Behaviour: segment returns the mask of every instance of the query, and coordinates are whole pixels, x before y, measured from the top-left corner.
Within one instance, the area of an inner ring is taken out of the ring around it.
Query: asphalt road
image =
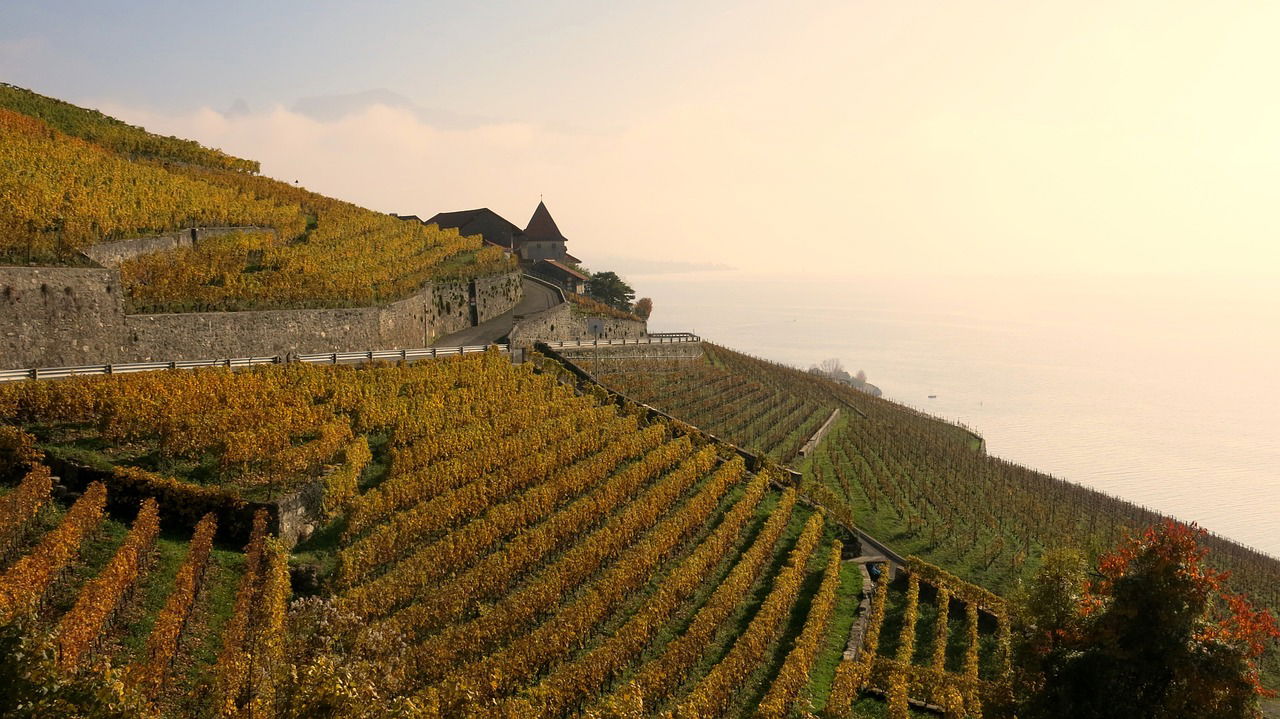
[[[440,338],[432,344],[438,347],[451,347],[490,344],[505,338],[510,332],[513,326],[515,316],[532,314],[552,307],[560,302],[559,296],[552,290],[538,283],[522,278],[523,298],[514,309],[478,325]]]

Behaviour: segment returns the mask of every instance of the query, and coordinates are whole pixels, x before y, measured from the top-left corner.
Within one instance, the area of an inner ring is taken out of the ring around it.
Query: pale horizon
[[[516,4],[465,9],[403,3],[369,9],[296,3],[192,9],[147,2],[123,11],[87,3],[57,2],[7,10],[0,36],[0,79],[262,162],[263,173],[382,211],[419,214],[486,206],[523,225],[542,195],[569,240],[569,250],[597,270],[657,259],[759,272],[839,275],[1034,274],[1279,275],[1280,103],[1267,89],[1279,58],[1280,6],[1245,3],[1067,3],[948,5],[829,3],[784,8],[762,2],[619,7],[565,2],[532,8]]]

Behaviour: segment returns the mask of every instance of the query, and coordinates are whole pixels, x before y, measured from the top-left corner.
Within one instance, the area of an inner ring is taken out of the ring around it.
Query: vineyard
[[[582,391],[558,364],[542,357],[517,366],[497,352],[409,364],[348,366],[270,366],[235,372],[215,369],[21,383],[0,389],[0,453],[22,467],[0,499],[0,611],[5,622],[53,648],[51,672],[126,686],[121,702],[171,715],[309,716],[337,703],[350,708],[379,696],[418,716],[784,716],[821,704],[849,633],[859,573],[844,561],[840,532],[772,473],[752,474],[738,454],[677,423],[648,419],[640,406],[615,404],[601,391]],[[268,535],[266,512],[257,513],[246,544],[229,544],[214,515],[187,519],[182,532],[160,531],[176,505],[148,498],[117,512],[108,497],[144,473],[170,487],[246,491],[319,472],[325,479],[323,519],[312,536],[290,550]],[[104,482],[70,492],[49,473],[45,452],[88,457],[88,446],[116,469]],[[362,678],[339,692],[334,662]]]
[[[111,518],[105,511],[109,490],[99,482],[60,503],[51,494],[52,480],[39,452],[17,432],[4,431],[6,450],[21,449],[19,484],[0,498],[0,624],[9,642],[16,627],[28,637],[18,651],[35,655],[42,671],[66,677],[105,674],[104,680],[119,686],[118,706],[146,714],[163,707],[179,707],[197,692],[219,692],[219,697],[240,706],[263,699],[261,689],[247,689],[244,667],[263,663],[283,645],[283,618],[289,592],[286,551],[267,536],[265,515],[258,515],[253,536],[243,554],[214,547],[216,521],[204,516],[189,533],[160,533],[157,503],[150,498],[134,507],[130,517]],[[45,707],[49,715],[72,715],[73,706],[53,693]],[[227,660],[217,664],[200,660],[220,647]],[[234,604],[225,601],[230,592],[237,593]]]
[[[828,408],[844,408],[836,426],[804,465],[805,479],[800,490],[838,516],[856,518],[856,524],[904,554],[916,554],[970,581],[998,592],[1008,592],[1018,579],[1029,575],[1045,547],[1077,546],[1092,557],[1117,544],[1127,533],[1158,522],[1160,515],[1122,500],[984,454],[968,431],[896,404],[806,373],[705,343],[704,362],[617,360],[601,368],[600,379],[615,389],[738,444],[768,451],[783,460],[819,419],[810,419],[783,445],[762,438],[779,436],[772,423],[752,423],[763,407],[734,400],[748,392],[757,400],[785,406],[820,405],[810,416],[825,418]],[[1280,608],[1280,562],[1229,541],[1209,536],[1210,562],[1232,573],[1234,585],[1267,607]]]
[[[203,226],[262,228],[205,240],[193,246],[144,255],[125,262],[120,271],[131,310],[152,312],[365,306],[404,298],[429,280],[466,278],[510,270],[510,262],[498,248],[482,248],[479,238],[460,237],[455,231],[403,221],[255,174],[258,165],[184,140],[156,136],[103,115],[7,85],[0,85],[0,196],[0,262],[65,264],[83,260],[78,251],[100,242]]]
[[[907,717],[911,703],[928,706],[949,716],[983,716],[984,706],[1006,705],[1009,697],[1011,668],[1009,613],[1005,601],[934,566],[912,557],[905,569],[907,578],[891,583],[886,577],[875,584],[862,644],[854,658],[842,660],[836,670],[833,688],[823,713],[829,717],[846,717],[859,691],[869,691],[887,698],[888,717]]]
[[[796,384],[791,372],[778,366],[757,362],[751,358],[703,342],[708,361],[666,360],[608,360],[600,367],[599,380],[638,402],[649,404],[739,446],[765,454],[780,462],[791,462],[806,442],[840,404],[833,399],[824,386]]]

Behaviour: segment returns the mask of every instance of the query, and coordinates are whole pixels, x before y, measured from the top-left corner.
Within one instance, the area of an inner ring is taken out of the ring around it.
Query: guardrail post
[[[400,349],[401,361],[406,361],[407,359],[407,350],[404,348]]]
[[[335,352],[331,354],[331,363],[334,365],[338,364],[337,353]]]
[[[170,361],[168,364],[168,369],[172,370],[176,370],[176,361]]]
[[[431,350],[431,356],[434,360],[437,356],[436,348],[434,346],[430,348]]]
[[[108,375],[110,375],[114,373],[113,367],[113,363],[108,363],[105,367],[107,376]]]
[[[33,368],[30,370],[31,374],[31,378],[34,380],[39,380],[39,368]]]

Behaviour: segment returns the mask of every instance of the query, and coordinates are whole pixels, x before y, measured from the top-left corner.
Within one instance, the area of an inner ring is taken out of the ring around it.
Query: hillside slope
[[[186,140],[156,136],[98,113],[7,85],[0,85],[0,197],[0,264],[61,264],[83,262],[80,250],[97,243],[205,226],[245,227],[247,231],[129,260],[120,269],[133,311],[166,312],[172,311],[364,306],[405,297],[430,279],[471,277],[510,270],[510,263],[497,248],[484,249],[479,237],[463,238],[457,232],[400,220],[257,175],[257,163],[233,157]]]
[[[1006,591],[1038,565],[1037,558],[1045,547],[1077,546],[1093,557],[1115,545],[1127,534],[1159,521],[1160,515],[1133,504],[979,452],[973,435],[962,428],[813,375],[705,343],[705,362],[620,360],[606,365],[599,376],[608,386],[713,431],[742,446],[769,449],[770,443],[757,428],[775,428],[776,422],[755,423],[749,418],[762,410],[760,404],[716,401],[721,391],[734,397],[742,388],[769,387],[768,403],[779,405],[809,401],[831,408],[844,407],[840,421],[806,467],[806,492],[830,505],[845,503],[860,525],[905,554],[915,553],[995,591]],[[1212,534],[1207,540],[1213,564],[1232,573],[1236,586],[1271,608],[1280,610],[1280,561]]]

